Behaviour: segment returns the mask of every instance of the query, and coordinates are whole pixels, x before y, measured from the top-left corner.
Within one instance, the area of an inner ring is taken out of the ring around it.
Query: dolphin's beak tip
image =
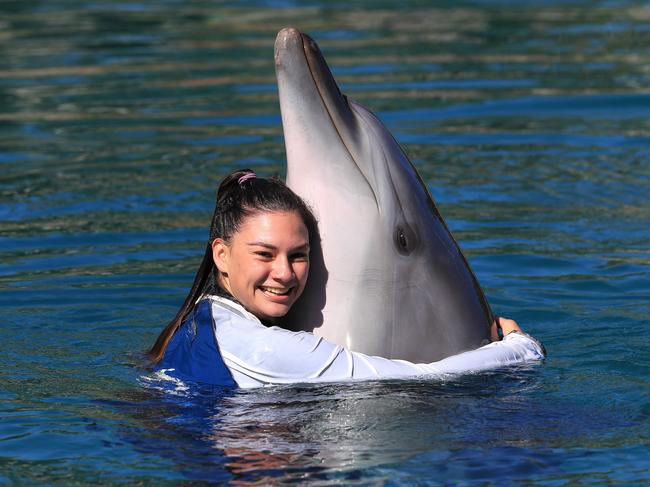
[[[300,35],[300,31],[296,28],[292,26],[288,26],[283,28],[279,31],[278,35],[289,35],[298,36]]]
[[[278,33],[276,37],[275,47],[276,51],[282,48],[286,48],[288,44],[293,43],[300,41],[302,44],[301,34],[299,30],[294,27],[289,26],[281,29]]]
[[[274,45],[275,63],[277,68],[281,67],[282,63],[282,52],[293,50],[302,49],[303,42],[301,32],[294,27],[285,27],[279,31],[276,37],[275,46]]]

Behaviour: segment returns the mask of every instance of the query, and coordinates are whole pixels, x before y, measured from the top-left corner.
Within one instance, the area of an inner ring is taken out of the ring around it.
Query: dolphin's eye
[[[404,255],[408,255],[413,251],[416,246],[417,239],[415,234],[411,228],[407,226],[400,225],[395,229],[394,236],[394,242],[397,248],[398,252]]]
[[[408,243],[403,231],[399,229],[398,234],[398,238],[399,246],[405,251],[408,247]]]

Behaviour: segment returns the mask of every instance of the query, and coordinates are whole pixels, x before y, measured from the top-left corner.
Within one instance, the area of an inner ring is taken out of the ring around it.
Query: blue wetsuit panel
[[[213,330],[211,308],[211,302],[206,298],[195,305],[194,309],[185,319],[172,338],[161,361],[155,369],[172,369],[164,371],[168,375],[183,380],[188,380],[213,385],[235,387],[236,384],[220,353]]]

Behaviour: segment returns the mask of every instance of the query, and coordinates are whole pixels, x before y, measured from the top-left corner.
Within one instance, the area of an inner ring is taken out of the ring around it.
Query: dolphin
[[[493,316],[486,298],[473,272],[439,212],[424,182],[393,136],[372,112],[342,94],[314,40],[294,28],[280,30],[275,43],[275,63],[287,160],[287,184],[311,206],[319,222],[320,242],[312,245],[310,275],[304,292],[284,321],[283,326],[295,330],[307,330],[354,351],[416,362],[432,362],[483,345],[489,341]]]

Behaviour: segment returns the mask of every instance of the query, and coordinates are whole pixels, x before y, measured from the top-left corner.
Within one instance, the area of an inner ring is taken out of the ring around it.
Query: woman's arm
[[[330,382],[357,379],[361,380],[425,376],[438,376],[479,371],[510,364],[543,359],[543,352],[538,343],[527,335],[519,333],[510,333],[503,340],[435,362],[426,364],[417,364],[402,360],[394,360],[353,352],[307,332],[293,332],[277,327],[268,327],[231,313],[225,313],[217,307],[212,307],[215,314],[215,332],[221,353],[236,382],[242,387],[252,387],[268,384],[280,384],[304,382]],[[513,330],[511,320],[504,320],[504,332]]]

